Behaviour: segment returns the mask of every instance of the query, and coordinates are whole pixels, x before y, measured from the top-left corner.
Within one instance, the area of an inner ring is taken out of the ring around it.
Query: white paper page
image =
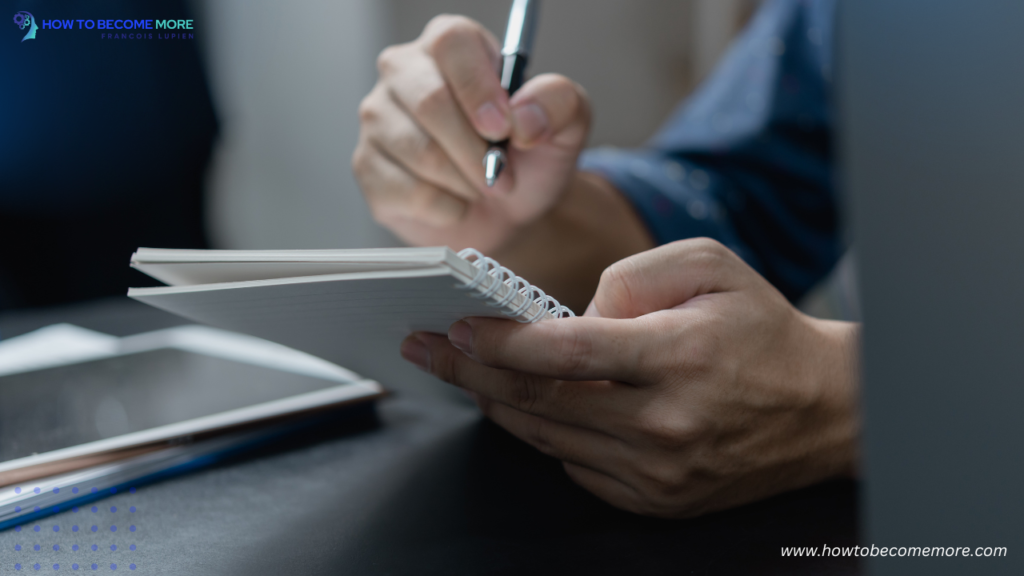
[[[334,274],[423,268],[441,263],[451,252],[445,247],[407,248],[340,250],[267,250],[251,251],[229,250],[189,250],[141,248],[131,257],[133,267],[171,286],[183,286]]]
[[[388,379],[409,377],[411,368],[399,355],[400,342],[413,331],[426,331],[445,334],[452,323],[469,316],[504,317],[499,310],[454,287],[462,284],[446,266],[439,266],[431,270],[396,273],[389,278],[327,276],[275,283],[251,283],[240,286],[222,285],[205,289],[144,288],[130,290],[129,297],[199,322],[264,338],[311,354],[387,384]]]

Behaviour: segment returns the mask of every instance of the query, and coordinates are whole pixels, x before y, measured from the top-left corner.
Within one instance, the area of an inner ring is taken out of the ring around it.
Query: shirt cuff
[[[622,150],[610,148],[599,148],[584,151],[580,158],[579,169],[601,175],[628,198],[659,245],[686,238],[705,237],[717,240],[732,250],[757,270],[758,264],[756,257],[739,239],[720,199],[730,184],[709,170],[685,159],[675,158],[655,150]]]

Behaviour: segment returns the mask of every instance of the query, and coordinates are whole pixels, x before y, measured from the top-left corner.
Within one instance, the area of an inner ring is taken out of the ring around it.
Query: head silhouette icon
[[[34,16],[30,13],[25,11],[20,11],[14,15],[14,22],[20,29],[24,30],[28,27],[28,31],[21,41],[23,42],[29,39],[35,39],[36,32],[39,28],[36,24]]]

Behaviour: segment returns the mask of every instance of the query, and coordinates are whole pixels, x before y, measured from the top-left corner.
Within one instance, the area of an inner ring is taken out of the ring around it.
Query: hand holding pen
[[[522,86],[529,57],[532,47],[535,34],[539,0],[514,0],[510,13],[504,42],[501,52],[501,70],[499,75],[502,88],[511,96]],[[484,158],[485,178],[488,187],[493,187],[497,179],[507,163],[508,138],[500,142],[492,143]]]
[[[551,211],[558,204],[575,175],[577,157],[586,140],[590,122],[589,106],[583,89],[566,77],[554,74],[541,74],[526,81],[511,97],[498,74],[505,59],[495,37],[475,21],[459,16],[439,16],[429,23],[419,38],[407,44],[389,47],[379,57],[380,80],[360,106],[361,137],[353,158],[353,169],[376,220],[412,245],[474,246],[486,252],[507,244],[516,234]],[[483,159],[494,142],[507,142],[505,166],[489,189]]]

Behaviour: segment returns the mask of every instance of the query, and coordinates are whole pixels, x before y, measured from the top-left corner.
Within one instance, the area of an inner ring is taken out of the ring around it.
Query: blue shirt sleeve
[[[683,104],[645,147],[636,150],[596,149],[586,151],[580,159],[580,169],[600,173],[628,197],[659,244],[699,236],[713,238],[730,247],[792,301],[797,300],[833,267],[843,252],[833,160],[831,82],[831,56],[835,0],[771,0],[765,3],[710,78]]]

